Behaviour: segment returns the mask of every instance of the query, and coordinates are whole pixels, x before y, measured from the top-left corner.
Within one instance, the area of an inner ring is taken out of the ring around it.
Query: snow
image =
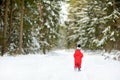
[[[40,48],[40,46],[36,38],[34,37],[32,37],[32,39],[35,47],[36,46],[38,48]]]
[[[68,16],[68,7],[69,5],[65,2],[61,2],[61,6],[60,17],[61,21],[60,19],[61,24],[65,24],[63,23],[68,19],[67,14]]]
[[[33,54],[26,55],[14,56],[8,56],[0,57],[0,80],[120,80],[120,63],[119,61],[109,60],[104,60],[104,57],[100,55],[101,51],[83,51],[84,55],[83,61],[82,68],[80,72],[76,71],[74,71],[73,64],[73,56],[74,50],[55,50],[50,52],[46,55],[39,54],[31,55]]]
[[[108,4],[112,6],[114,4],[112,2],[108,2]]]

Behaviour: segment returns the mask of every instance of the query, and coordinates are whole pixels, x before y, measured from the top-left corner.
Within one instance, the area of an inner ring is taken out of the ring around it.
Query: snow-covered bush
[[[109,53],[105,52],[103,55],[105,60],[107,59],[111,59],[115,60],[120,61],[120,51],[114,50],[113,50]]]

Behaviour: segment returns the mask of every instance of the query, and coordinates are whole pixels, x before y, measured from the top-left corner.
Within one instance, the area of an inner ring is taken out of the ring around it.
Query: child
[[[81,68],[81,66],[83,54],[80,49],[81,45],[79,44],[78,43],[77,48],[75,51],[74,56],[73,54],[74,58],[74,69],[78,69],[79,72]]]

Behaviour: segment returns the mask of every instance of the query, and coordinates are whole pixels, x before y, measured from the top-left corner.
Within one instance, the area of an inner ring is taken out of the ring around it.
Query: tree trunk
[[[19,54],[23,53],[22,52],[22,48],[23,38],[22,40],[23,36],[23,23],[24,11],[24,0],[21,0],[21,18],[20,27],[20,31],[19,44]]]
[[[5,4],[4,15],[4,23],[3,36],[3,42],[1,54],[3,56],[6,51],[6,40],[7,36],[6,38],[7,28],[7,24],[8,12],[8,6],[9,0],[5,0]]]
[[[11,7],[10,8],[10,31],[9,34],[10,32],[9,36],[11,34],[12,26],[12,21],[13,9],[13,0],[10,0]]]
[[[39,7],[39,12],[40,16],[39,14],[40,18],[40,27],[43,27],[44,23],[43,13],[43,9],[42,0],[40,0]],[[41,47],[43,48],[41,48],[43,52],[43,54],[46,54],[46,47],[45,43],[43,43]],[[42,38],[40,36],[40,40],[44,42],[45,38],[44,40],[44,38],[46,37]],[[40,31],[41,33],[40,34],[44,33],[44,31]]]
[[[40,23],[40,27],[43,26],[43,15],[42,6],[42,2],[39,3],[39,8],[40,20],[41,20]]]
[[[43,48],[43,54],[46,54],[46,47],[44,43]]]
[[[9,32],[8,36],[9,35],[8,39],[7,43],[8,41],[8,45],[10,45],[12,33],[12,30],[13,26],[12,28],[13,24],[13,18],[12,20],[13,16],[13,12],[14,4],[14,0],[10,0],[10,5],[11,3],[10,8],[10,17],[9,26],[9,30],[8,34]]]

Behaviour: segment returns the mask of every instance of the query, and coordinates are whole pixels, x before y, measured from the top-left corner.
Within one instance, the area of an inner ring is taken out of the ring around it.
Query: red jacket
[[[79,49],[76,49],[74,55],[74,63],[79,65],[81,65],[77,67],[81,67],[82,60],[83,54]]]

